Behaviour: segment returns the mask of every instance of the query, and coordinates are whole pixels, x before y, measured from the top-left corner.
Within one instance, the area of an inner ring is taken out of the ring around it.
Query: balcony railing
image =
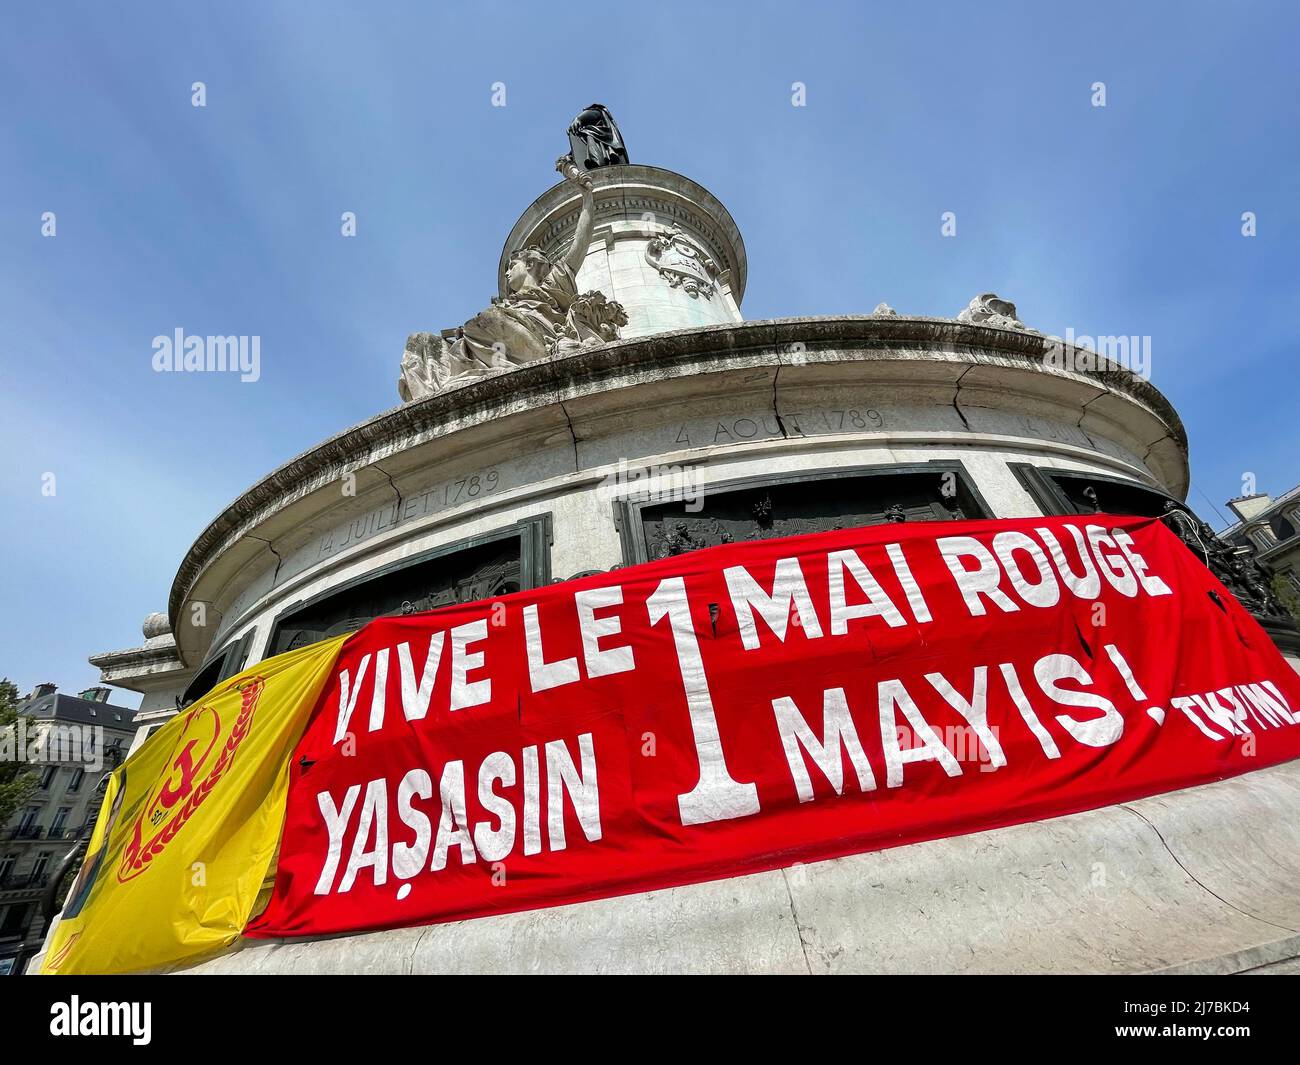
[[[0,879],[0,891],[6,891],[27,890],[44,887],[48,882],[49,876],[48,872],[11,875]]]

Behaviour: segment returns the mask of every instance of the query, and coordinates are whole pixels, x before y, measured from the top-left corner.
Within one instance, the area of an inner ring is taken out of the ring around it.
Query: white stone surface
[[[782,973],[1033,973],[1286,971],[1300,951],[1300,761],[1213,784],[1040,822],[687,887],[470,921],[315,941],[247,941],[241,950],[195,967],[192,972],[585,973],[777,972]]]

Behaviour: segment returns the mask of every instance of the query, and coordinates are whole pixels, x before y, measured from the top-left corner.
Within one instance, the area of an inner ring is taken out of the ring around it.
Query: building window
[[[292,606],[276,620],[266,655],[270,656],[357,629],[377,617],[415,613],[450,604],[483,600],[550,583],[551,516],[546,515],[522,521],[492,534],[469,539],[432,550],[371,573]]]
[[[677,555],[708,546],[883,524],[890,521],[945,521],[993,516],[959,462],[939,461],[912,465],[861,467],[782,477],[754,478],[708,485],[695,497],[666,502],[643,494],[614,501],[615,520],[622,542],[625,565]]]
[[[1272,529],[1267,526],[1259,526],[1248,530],[1247,536],[1258,550],[1265,551],[1276,545],[1277,541]]]
[[[7,855],[0,858],[0,889],[7,886],[13,872],[15,861],[14,855]]]
[[[34,903],[23,903],[9,906],[0,920],[0,938],[14,938],[24,934],[29,923]]]
[[[30,876],[30,881],[33,886],[39,884],[47,872],[49,863],[50,855],[47,853],[42,853],[37,859],[32,869]]]
[[[59,807],[48,832],[49,838],[62,838],[66,830],[67,824],[67,819],[71,812],[71,807]]]
[[[52,785],[57,776],[58,770],[58,766],[45,766],[41,773],[38,786],[42,790],[48,790]]]
[[[73,770],[70,780],[66,788],[66,793],[75,793],[80,789],[85,773],[83,768],[78,767]]]

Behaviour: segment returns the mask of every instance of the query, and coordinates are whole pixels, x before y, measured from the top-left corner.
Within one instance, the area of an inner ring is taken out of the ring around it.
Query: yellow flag
[[[266,660],[225,681],[161,728],[112,775],[80,874],[70,891],[41,968],[43,974],[117,973],[159,969],[215,954],[235,942],[245,927],[276,852],[284,816],[290,757],[347,636],[341,636]]]

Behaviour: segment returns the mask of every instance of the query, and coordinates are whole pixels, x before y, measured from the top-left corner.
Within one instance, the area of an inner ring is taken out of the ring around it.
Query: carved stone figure
[[[887,303],[882,301],[876,306],[872,312],[872,316],[879,316],[898,317],[898,312]]]
[[[1247,595],[1244,601],[1253,612],[1267,616],[1289,618],[1289,613],[1275,596],[1267,576],[1254,559],[1234,554],[1229,563],[1235,582],[1246,589]]]
[[[715,292],[714,280],[720,272],[715,262],[683,235],[678,227],[674,226],[652,237],[646,245],[645,259],[673,288],[682,287],[693,299],[702,294],[710,300]]]
[[[618,329],[628,321],[621,305],[597,291],[578,294],[575,275],[587,255],[594,222],[594,199],[591,179],[566,156],[557,161],[556,169],[581,190],[581,208],[572,244],[563,258],[553,262],[537,247],[522,248],[511,257],[506,276],[507,296],[493,299],[492,304],[462,326],[438,335],[420,332],[409,337],[402,360],[398,391],[402,399],[408,402],[444,391],[448,388],[508,368],[618,338]]]
[[[1017,311],[1014,303],[1000,298],[992,292],[981,294],[970,301],[969,305],[957,315],[957,321],[969,324],[980,324],[1034,333],[1038,331],[1029,329],[1017,318]]]
[[[630,161],[617,124],[609,110],[600,104],[592,104],[579,114],[570,125],[568,131],[574,164],[583,172],[611,165],[626,164]]]
[[[1199,523],[1185,510],[1170,500],[1166,500],[1163,506],[1162,522],[1190,548],[1201,555],[1203,559],[1208,559],[1208,553],[1200,542]]]
[[[603,292],[596,290],[578,296],[571,305],[566,321],[566,336],[558,343],[559,351],[570,350],[576,341],[578,347],[618,339],[620,328],[628,323],[628,319],[621,304],[607,299]]]
[[[1161,519],[1236,597],[1248,610],[1256,615],[1289,618],[1289,614],[1273,592],[1267,576],[1255,559],[1242,556],[1229,544],[1220,539],[1207,523],[1199,521],[1172,501],[1166,501]]]

